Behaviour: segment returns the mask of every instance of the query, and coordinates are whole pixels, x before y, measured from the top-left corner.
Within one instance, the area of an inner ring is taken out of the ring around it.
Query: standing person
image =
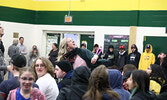
[[[17,45],[19,48],[19,50],[22,55],[26,55],[27,53],[26,46],[22,43],[24,43],[24,39],[25,38],[21,37],[19,39],[19,44]]]
[[[5,49],[2,41],[3,34],[4,36],[4,31],[3,27],[0,26],[0,67],[5,67],[6,65],[4,59],[4,53]],[[1,72],[0,70],[0,83],[3,81],[5,72],[3,69]]]
[[[52,49],[49,54],[48,57],[49,55],[49,59],[53,65],[54,67],[55,65],[56,60],[57,62],[58,52],[59,52],[58,45],[55,43],[52,44]]]
[[[119,68],[120,71],[124,70],[123,69],[123,67],[127,62],[128,55],[126,51],[125,50],[125,46],[121,45],[119,47],[119,52],[116,58],[116,64]]]
[[[51,62],[46,58],[42,57],[37,57],[39,58],[36,58],[32,65],[32,67],[37,75],[37,79],[36,83],[39,87],[40,90],[46,95],[46,99],[49,100],[56,100],[57,96],[58,96],[59,92],[56,81],[55,82],[54,76],[55,76],[54,72],[54,68]]]
[[[149,89],[149,82],[150,84],[149,76],[145,71],[141,70],[135,70],[137,71],[133,71],[130,77],[127,82],[129,87],[129,90],[133,91],[131,93],[130,100],[156,100],[156,95],[154,94],[150,94]]]
[[[14,55],[19,54],[19,48],[17,47],[18,41],[19,40],[15,39],[14,38],[13,43],[8,49],[8,54],[10,58]]]
[[[165,53],[163,52],[161,52],[158,56],[157,61],[156,59],[155,64],[157,64],[161,66],[163,70],[166,77],[167,79],[167,58]],[[166,81],[166,83],[167,83],[167,82]]]
[[[157,96],[160,92],[161,88],[165,83],[166,81],[166,78],[161,66],[156,64],[151,64],[150,67],[145,71],[149,74],[150,80],[150,90],[157,94]]]
[[[99,45],[98,44],[94,44],[92,52],[95,53],[97,53],[98,48],[99,50]],[[98,56],[101,60],[102,51]]]
[[[58,62],[55,67],[55,73],[57,78],[61,78],[62,79],[58,84],[58,86],[59,90],[64,87],[68,86],[66,85],[71,85],[71,79],[73,72],[72,67],[69,61],[61,60],[63,61]]]
[[[115,65],[115,58],[114,49],[113,45],[110,45],[108,48],[107,52],[105,53],[103,59],[106,59],[110,61],[109,66],[111,66]]]
[[[111,87],[114,91],[120,95],[120,100],[129,100],[130,94],[130,93],[123,88],[123,80],[121,72],[115,69],[108,69],[109,77],[109,82]]]
[[[45,95],[37,88],[33,88],[33,84],[35,80],[35,74],[33,70],[34,69],[28,68],[24,68],[20,70],[19,75],[19,79],[18,79],[20,83],[20,87],[10,91],[9,95],[8,96],[7,100],[46,100]]]
[[[101,65],[99,66],[93,70],[89,79],[89,83],[88,90],[83,97],[83,100],[119,100],[119,95],[111,89],[110,85],[109,84],[109,77],[107,69],[104,65]]]
[[[15,39],[14,38],[13,43],[8,49],[8,54],[10,58],[14,55],[20,54],[19,53],[19,48],[17,47],[18,41],[19,40]],[[12,77],[13,77],[11,72],[9,70],[8,75],[8,79]]]
[[[145,52],[141,55],[139,63],[139,68],[138,69],[146,71],[147,69],[150,65],[150,64],[154,64],[155,62],[155,56],[152,52],[153,49],[152,48],[151,44],[147,44],[145,48]]]
[[[79,67],[75,69],[71,79],[71,85],[67,87],[65,87],[61,89],[59,94],[57,98],[57,100],[82,100],[82,96],[84,95],[87,90],[88,86],[88,81],[91,73],[89,69],[85,66],[79,66]]]
[[[29,54],[29,59],[28,66],[31,66],[34,60],[39,56],[38,49],[36,45],[33,45],[31,52]]]
[[[72,66],[73,64],[73,69],[75,69],[80,66],[86,66],[90,68],[91,68],[92,71],[96,66],[98,66],[100,64],[107,62],[106,60],[98,59],[98,56],[93,53],[87,49],[76,48],[78,47],[76,46],[74,41],[70,38],[66,37],[61,41],[59,48],[58,59],[58,61],[65,60],[69,61],[71,64]]]
[[[131,47],[132,53],[131,52],[128,56],[127,64],[132,64],[136,66],[138,70],[138,66],[141,54],[138,52],[138,49],[136,45],[134,43]]]

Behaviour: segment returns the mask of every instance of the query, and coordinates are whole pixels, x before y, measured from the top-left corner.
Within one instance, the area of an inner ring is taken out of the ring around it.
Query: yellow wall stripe
[[[71,0],[71,10],[74,11],[118,11],[123,10],[121,11],[134,10],[167,10],[167,0]],[[0,0],[0,6],[4,6],[18,8],[26,9],[31,10],[48,11],[68,11],[69,9],[69,1],[67,0],[47,1],[28,0],[27,0]]]

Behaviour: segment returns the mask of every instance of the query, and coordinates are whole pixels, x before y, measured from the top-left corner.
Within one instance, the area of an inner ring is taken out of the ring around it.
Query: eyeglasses
[[[28,81],[26,80],[30,81],[34,81],[34,78],[30,77],[32,78],[22,77],[20,78],[24,81]]]
[[[43,64],[36,64],[35,67],[45,67],[45,65]]]

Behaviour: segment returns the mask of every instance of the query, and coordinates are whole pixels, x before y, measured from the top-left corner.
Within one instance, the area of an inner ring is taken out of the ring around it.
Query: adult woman
[[[90,51],[86,49],[77,48],[77,46],[76,46],[74,41],[70,38],[67,37],[63,39],[60,44],[59,49],[58,57],[58,61],[64,60],[68,60],[73,66],[73,69],[75,69],[80,66],[86,66],[92,69],[93,70],[98,64],[103,63],[106,61],[104,60],[98,60],[97,62],[98,56],[93,53]]]
[[[22,68],[24,69],[20,70],[19,76],[20,88],[15,89],[10,91],[9,95],[8,96],[7,100],[46,100],[45,97],[45,96],[39,89],[35,88],[32,87],[35,80],[35,74],[33,70],[34,69],[28,68]]]
[[[54,66],[55,65],[55,61],[57,61],[58,53],[59,52],[58,45],[55,43],[52,44],[52,49],[49,54],[48,57],[49,55],[49,59],[53,65]]]
[[[29,59],[28,66],[31,66],[33,62],[39,55],[38,50],[36,45],[33,45],[31,52],[29,54]]]
[[[88,90],[83,97],[83,100],[114,100],[112,99],[116,100],[114,99],[118,100],[119,99],[119,95],[111,89],[110,85],[109,84],[108,72],[105,66],[103,65],[101,65],[99,66],[93,70],[89,79],[89,83]]]
[[[156,96],[152,95],[154,94],[151,95],[149,91],[149,85],[150,81],[149,80],[149,76],[145,71],[141,70],[135,70],[137,71],[133,71],[130,77],[127,82],[128,86],[129,86],[129,90],[133,91],[131,93],[130,100],[154,100]]]
[[[38,57],[37,60],[36,58],[32,65],[32,67],[35,71],[35,72],[37,75],[37,79],[36,83],[39,87],[39,88],[46,96],[47,100],[56,100],[57,96],[59,93],[57,85],[55,80],[54,79],[54,68],[51,62],[46,58],[42,57]]]
[[[156,64],[151,64],[150,66],[146,71],[150,76],[150,87],[151,91],[152,91],[158,95],[160,92],[161,88],[165,83],[166,80],[165,75],[162,69],[162,67]]]

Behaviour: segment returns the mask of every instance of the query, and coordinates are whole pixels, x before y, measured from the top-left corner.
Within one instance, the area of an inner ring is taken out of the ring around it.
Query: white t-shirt
[[[48,73],[38,79],[36,82],[36,83],[39,87],[39,88],[46,96],[47,100],[56,100],[57,97],[59,93],[58,87],[56,82],[54,78]]]

